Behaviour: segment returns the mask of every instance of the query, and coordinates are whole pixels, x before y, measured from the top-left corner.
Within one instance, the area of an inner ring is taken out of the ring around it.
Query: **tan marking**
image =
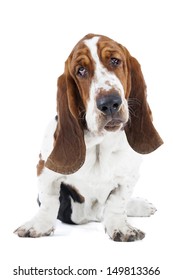
[[[45,165],[45,161],[43,159],[42,161],[42,156],[40,152],[39,157],[40,158],[38,163],[36,167],[37,167],[37,176],[39,176],[42,172],[43,169]]]
[[[70,186],[71,190],[72,189],[77,193],[79,200],[80,203],[83,203],[85,200],[84,196],[81,195],[78,189],[73,186]]]

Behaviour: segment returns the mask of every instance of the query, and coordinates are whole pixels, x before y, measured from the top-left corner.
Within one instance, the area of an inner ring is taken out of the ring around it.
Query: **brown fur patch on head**
[[[110,72],[114,72],[121,82],[122,85],[125,93],[128,91],[129,87],[129,81],[128,77],[129,75],[128,58],[129,54],[123,46],[115,41],[105,36],[100,36],[100,38],[97,45],[98,45],[98,53],[99,57],[103,64]],[[119,67],[113,67],[110,63],[110,58],[114,58],[119,59],[120,63]]]

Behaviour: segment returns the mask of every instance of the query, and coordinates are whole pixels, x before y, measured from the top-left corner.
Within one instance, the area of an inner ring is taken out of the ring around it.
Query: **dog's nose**
[[[122,103],[122,100],[118,93],[112,93],[111,94],[105,95],[101,97],[98,98],[96,102],[97,102],[97,108],[103,113],[108,116],[109,115],[111,115],[117,112],[119,108]]]

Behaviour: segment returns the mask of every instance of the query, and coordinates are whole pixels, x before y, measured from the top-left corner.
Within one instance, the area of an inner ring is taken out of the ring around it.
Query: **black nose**
[[[122,103],[122,101],[121,97],[117,94],[111,93],[112,94],[105,95],[97,99],[97,107],[100,111],[106,115],[111,115],[118,111],[119,108]]]

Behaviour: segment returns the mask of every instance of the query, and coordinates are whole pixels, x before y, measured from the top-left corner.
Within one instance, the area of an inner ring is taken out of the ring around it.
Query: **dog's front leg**
[[[119,186],[113,190],[109,196],[107,200],[104,212],[104,224],[106,232],[107,232],[111,239],[115,241],[126,241],[124,242],[139,240],[143,239],[145,235],[143,232],[133,227],[127,222],[126,207],[128,201],[130,197],[131,193],[128,186]]]
[[[39,177],[38,180],[39,186],[38,184],[39,190],[39,199],[41,204],[39,209],[36,215],[30,220],[15,230],[15,232],[18,236],[23,237],[37,237],[50,235],[54,230],[54,225],[56,221],[58,211],[59,207],[59,198],[60,184],[62,175],[53,172],[46,168],[44,168],[42,173]]]

